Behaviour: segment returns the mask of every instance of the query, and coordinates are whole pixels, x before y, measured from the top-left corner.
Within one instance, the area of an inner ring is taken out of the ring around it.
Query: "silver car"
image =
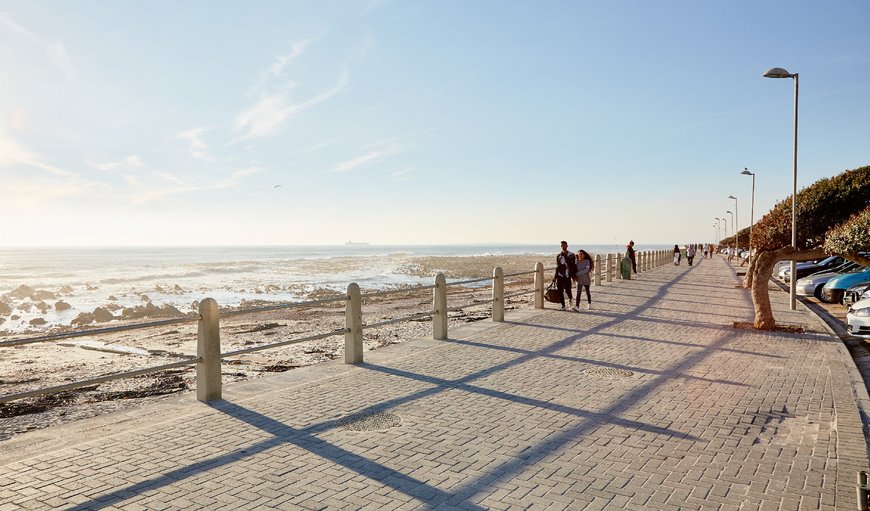
[[[822,287],[832,278],[843,273],[856,269],[859,265],[853,262],[848,262],[829,272],[814,274],[808,276],[800,279],[796,282],[796,294],[802,296],[813,296],[820,300]]]

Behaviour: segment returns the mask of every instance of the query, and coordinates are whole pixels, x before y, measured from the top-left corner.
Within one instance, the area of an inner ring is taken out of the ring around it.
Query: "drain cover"
[[[353,414],[338,420],[338,425],[348,431],[376,431],[388,429],[397,426],[401,424],[401,418],[397,415],[386,412],[372,412],[366,413]]]
[[[601,378],[610,379],[631,377],[634,374],[631,370],[597,367],[584,370],[584,374]]]

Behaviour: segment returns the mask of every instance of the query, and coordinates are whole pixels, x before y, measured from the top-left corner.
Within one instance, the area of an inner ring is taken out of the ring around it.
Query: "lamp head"
[[[790,78],[796,76],[781,68],[772,68],[763,73],[763,77],[774,78]]]
[[[751,172],[746,168],[740,173],[743,175],[753,175],[755,174]]]
[[[731,199],[737,200],[737,198],[735,196],[731,195],[730,194],[728,198]]]
[[[730,211],[726,211],[726,213],[730,214],[734,214]]]

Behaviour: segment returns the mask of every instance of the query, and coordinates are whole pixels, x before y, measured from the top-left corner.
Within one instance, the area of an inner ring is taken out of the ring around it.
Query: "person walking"
[[[673,257],[674,265],[677,266],[680,264],[681,257],[681,253],[680,249],[676,243],[673,250]]]
[[[555,276],[559,292],[561,307],[561,311],[566,309],[564,297],[565,292],[567,292],[569,304],[573,301],[572,288],[572,281],[576,274],[576,259],[574,253],[568,250],[568,244],[564,239],[561,243],[561,251],[556,257],[556,261],[557,267]]]
[[[585,287],[587,302],[586,307],[587,311],[591,309],[591,300],[590,287],[591,281],[590,274],[594,267],[594,263],[589,255],[586,251],[582,249],[578,251],[576,263],[577,269],[575,279],[577,285],[576,294],[576,303],[572,310],[579,313],[580,309],[581,293]]]
[[[693,261],[695,254],[695,250],[694,245],[690,244],[687,247],[686,252],[688,265],[691,266],[693,265]]]
[[[626,247],[626,257],[630,258],[633,273],[637,275],[637,268],[636,257],[634,248],[634,242],[635,241],[631,240]]]

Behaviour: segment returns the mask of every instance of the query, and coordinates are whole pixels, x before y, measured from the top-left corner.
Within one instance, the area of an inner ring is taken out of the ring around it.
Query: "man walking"
[[[564,293],[567,292],[569,303],[573,302],[572,285],[572,281],[576,274],[576,257],[574,253],[568,250],[568,245],[566,241],[561,241],[561,251],[556,257],[556,262],[557,266],[555,275],[559,292],[561,306],[561,310],[566,310],[564,297]]]

